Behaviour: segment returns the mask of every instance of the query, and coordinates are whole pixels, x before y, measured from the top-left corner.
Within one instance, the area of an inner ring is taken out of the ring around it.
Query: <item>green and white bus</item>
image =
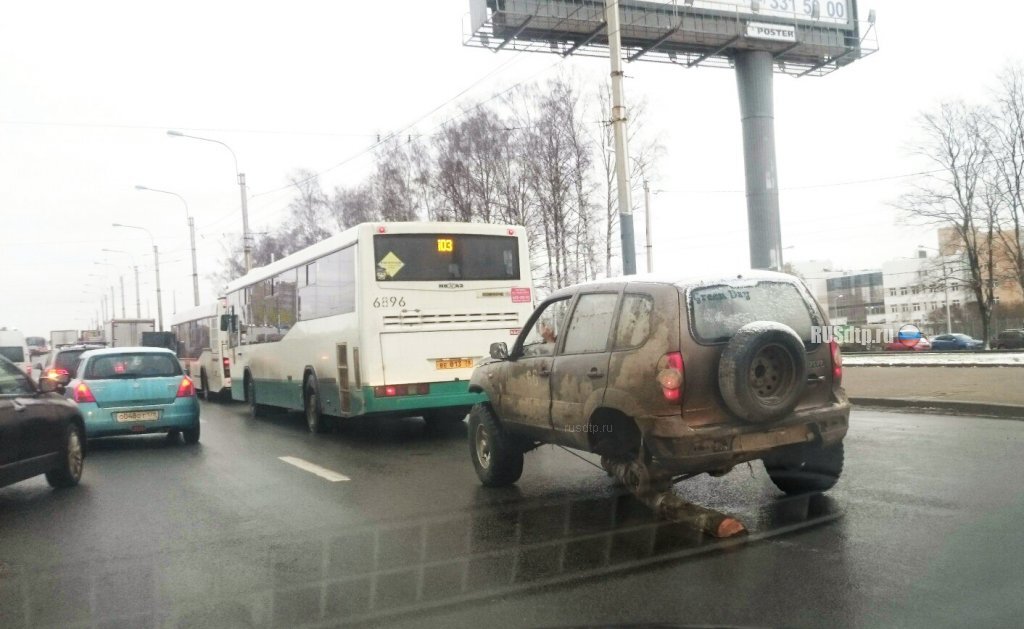
[[[328,418],[387,415],[423,416],[428,422],[462,421],[471,405],[485,398],[467,390],[474,363],[488,355],[490,342],[515,338],[532,312],[533,292],[526,232],[522,227],[485,224],[411,222],[407,223],[364,223],[249,273],[226,286],[227,311],[221,326],[230,331],[233,399],[248,402],[254,415],[269,407],[304,411],[310,431],[322,431]]]
[[[214,396],[226,397],[231,387],[231,375],[229,347],[230,335],[227,325],[220,325],[226,312],[226,301],[221,299],[214,303],[198,306],[192,309],[177,313],[171,318],[171,329],[177,341],[177,354],[183,369],[193,380],[198,394],[204,399],[210,400]]]

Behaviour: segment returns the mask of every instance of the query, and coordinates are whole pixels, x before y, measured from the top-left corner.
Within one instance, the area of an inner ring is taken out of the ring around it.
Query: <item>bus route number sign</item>
[[[454,249],[454,244],[453,239],[447,238],[438,238],[437,241],[437,251],[443,253],[452,253]]]

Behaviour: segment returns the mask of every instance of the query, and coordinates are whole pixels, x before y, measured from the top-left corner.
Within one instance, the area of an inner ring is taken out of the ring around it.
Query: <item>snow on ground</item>
[[[859,354],[851,353],[843,355],[843,366],[980,366],[1017,366],[1024,367],[1024,352],[992,353],[983,352],[979,353],[935,352],[893,352],[882,354]]]

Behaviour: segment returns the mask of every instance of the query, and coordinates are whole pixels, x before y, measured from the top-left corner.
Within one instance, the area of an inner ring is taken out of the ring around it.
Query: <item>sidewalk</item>
[[[844,365],[843,385],[852,402],[866,406],[884,406],[898,408],[920,408],[974,415],[984,415],[1024,420],[1024,368],[1001,366],[977,366],[965,369],[962,365],[938,366],[876,366]]]

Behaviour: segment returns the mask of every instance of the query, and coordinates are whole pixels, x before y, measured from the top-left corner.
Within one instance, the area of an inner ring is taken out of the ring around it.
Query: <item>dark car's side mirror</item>
[[[68,376],[64,375],[54,379],[55,378],[44,377],[39,380],[39,389],[41,393],[63,393],[67,384],[69,381]]]
[[[507,345],[505,342],[497,342],[490,345],[490,357],[497,360],[507,360],[509,356]]]

